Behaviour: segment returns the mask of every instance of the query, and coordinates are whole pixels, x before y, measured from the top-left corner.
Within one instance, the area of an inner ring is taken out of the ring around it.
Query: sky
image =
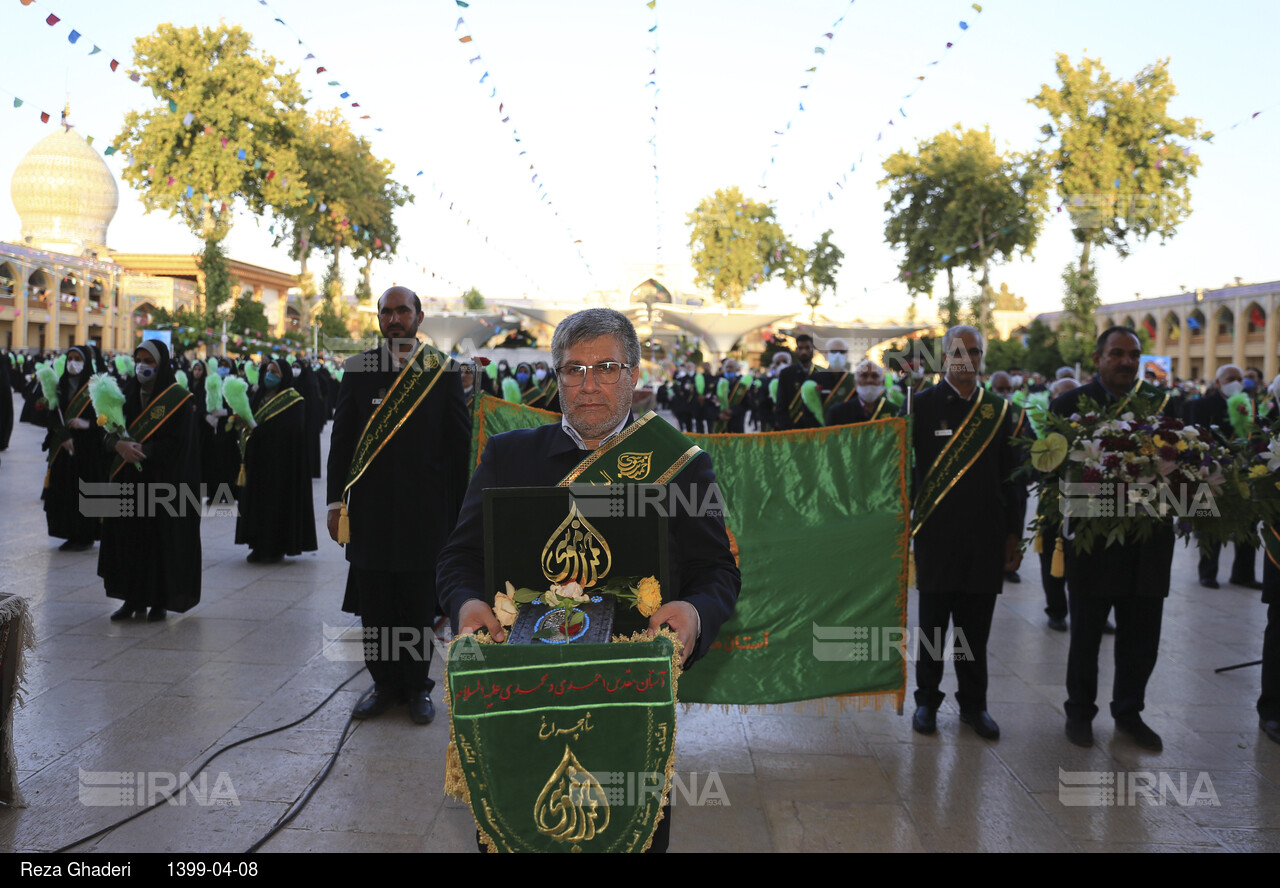
[[[1273,42],[1280,29],[1280,5],[1269,0],[1191,3],[991,1],[979,5],[945,0],[685,0],[524,0],[416,1],[228,0],[218,3],[134,0],[0,0],[0,31],[7,49],[0,84],[0,172],[8,177],[32,145],[52,131],[68,98],[77,130],[102,151],[119,132],[125,111],[159,105],[149,90],[128,80],[134,39],[162,24],[245,27],[259,49],[300,74],[311,111],[339,107],[416,198],[396,216],[402,239],[398,260],[374,265],[374,291],[399,282],[427,297],[449,298],[475,285],[489,300],[535,298],[573,305],[601,290],[631,291],[659,261],[670,287],[691,291],[687,213],[717,189],[738,186],[749,199],[772,201],[780,224],[795,243],[808,247],[828,228],[846,259],[820,311],[838,320],[901,320],[910,300],[897,278],[900,255],[884,243],[886,190],[877,187],[884,158],[955,125],[989,129],[1003,151],[1035,149],[1046,116],[1026,101],[1055,80],[1055,55],[1098,58],[1114,76],[1128,78],[1166,57],[1178,92],[1170,115],[1199,118],[1216,137],[1195,147],[1204,164],[1191,184],[1193,213],[1168,243],[1138,243],[1124,261],[1108,250],[1094,253],[1104,303],[1280,277],[1275,258],[1277,179],[1272,165],[1280,135]],[[1077,254],[1065,212],[1052,214],[1031,257],[992,269],[993,285],[1004,283],[1036,312],[1060,309],[1062,270]],[[137,193],[121,182],[120,207],[108,233],[109,246],[123,252],[194,253],[200,245],[177,219],[143,212]],[[228,253],[243,261],[296,272],[284,249],[272,249],[271,220],[240,211],[228,241]],[[748,295],[748,303],[769,310],[801,310],[800,295],[776,282]],[[20,223],[9,197],[0,198],[0,240],[18,241]],[[349,253],[342,258],[348,289],[357,281]],[[920,317],[934,318],[937,304],[919,301]],[[123,159],[106,157],[118,179]],[[962,296],[978,288],[962,275]]]

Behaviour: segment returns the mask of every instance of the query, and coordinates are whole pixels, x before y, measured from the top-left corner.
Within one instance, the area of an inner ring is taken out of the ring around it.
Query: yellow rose
[[[1259,464],[1261,465],[1256,465],[1251,468],[1249,474],[1249,478],[1254,479],[1265,477],[1269,474],[1267,466]]]
[[[104,413],[97,416],[96,422],[98,426],[103,427],[108,423],[108,416]]]
[[[1175,448],[1180,452],[1185,452],[1188,448],[1188,444],[1186,440],[1180,439],[1176,442]]]
[[[638,586],[637,595],[637,608],[642,616],[649,617],[653,615],[662,604],[661,587],[655,577],[651,576],[641,580]]]
[[[497,593],[495,597],[494,611],[501,625],[505,628],[509,628],[514,624],[518,611],[518,607],[514,601],[509,595],[502,593]]]

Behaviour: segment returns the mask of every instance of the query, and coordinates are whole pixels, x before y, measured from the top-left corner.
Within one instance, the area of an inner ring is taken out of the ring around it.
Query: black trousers
[[[1255,580],[1255,564],[1257,550],[1250,546],[1237,543],[1235,547],[1235,556],[1229,582],[1235,583],[1242,582],[1250,583]],[[1200,580],[1216,580],[1219,569],[1221,544],[1205,545],[1200,550],[1198,572]]]
[[[428,676],[432,652],[433,626],[437,605],[434,569],[402,572],[372,570],[351,565],[349,569],[347,598],[355,601],[366,635],[364,642],[366,666],[377,684],[403,697],[434,689],[434,683]]]
[[[1064,708],[1069,719],[1091,721],[1099,711],[1096,705],[1099,650],[1108,613],[1114,608],[1116,629],[1115,638],[1115,671],[1111,707],[1113,718],[1136,716],[1144,708],[1146,687],[1157,659],[1164,600],[1157,596],[1107,596],[1069,590],[1070,636],[1066,684],[1068,697]]]
[[[1053,539],[1045,538],[1044,549],[1039,555],[1042,584],[1045,592],[1046,602],[1045,613],[1052,618],[1067,618],[1069,610],[1067,599],[1065,577],[1053,577],[1051,573],[1051,566],[1053,554],[1053,548],[1057,537]]]
[[[1280,597],[1267,605],[1267,623],[1264,632],[1262,659],[1261,692],[1257,706],[1260,718],[1266,720],[1280,720]],[[1264,555],[1264,581],[1268,590],[1273,590],[1280,586],[1280,570]]]
[[[919,635],[916,641],[916,704],[936,709],[946,696],[940,689],[945,660],[953,658],[958,686],[956,700],[961,712],[980,712],[987,709],[986,695],[988,683],[987,646],[997,594],[973,594],[961,592],[920,592],[918,614]],[[945,645],[948,623],[955,627],[955,647],[949,648]]]

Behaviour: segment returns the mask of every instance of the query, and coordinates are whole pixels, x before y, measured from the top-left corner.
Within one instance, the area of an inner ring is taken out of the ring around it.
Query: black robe
[[[0,354],[0,451],[7,450],[14,424],[13,395],[14,391],[12,379],[16,374],[16,368],[12,368],[10,354]]]
[[[265,556],[294,555],[318,549],[311,477],[305,450],[307,416],[304,402],[298,402],[257,426],[248,437],[245,452],[246,485],[241,488],[235,542]],[[252,403],[255,411],[270,398],[261,389]],[[283,380],[279,387],[288,387]]]
[[[319,378],[309,367],[304,366],[294,371],[295,386],[305,401],[305,446],[304,451],[310,478],[322,478],[321,439],[323,429],[328,420],[326,400],[322,391]]]
[[[79,416],[90,423],[88,429],[72,430],[63,423],[73,419],[65,413],[73,397],[88,380],[92,372],[91,359],[86,362],[86,369],[76,378],[65,372],[58,385],[59,409],[48,411],[49,429],[43,448],[47,453],[57,451],[68,438],[72,441],[74,453],[58,452],[47,471],[48,485],[42,492],[49,536],[79,543],[93,542],[99,538],[100,521],[98,517],[86,517],[80,507],[80,482],[97,484],[105,480],[106,459],[103,449],[104,431],[96,423],[96,416],[91,403]]]
[[[98,573],[103,579],[107,596],[141,607],[155,607],[185,613],[200,601],[202,570],[199,508],[194,505],[199,489],[199,469],[193,445],[196,412],[190,398],[142,445],[147,456],[140,471],[126,463],[110,481],[134,485],[134,497],[122,496],[126,503],[138,503],[137,488],[146,484],[146,504],[130,517],[105,518],[102,523]],[[138,381],[127,380],[124,384],[126,422],[132,422],[144,408]],[[173,378],[171,367],[158,371],[153,393],[160,393]],[[151,506],[155,494],[175,493],[172,514],[164,504]],[[108,434],[103,446],[109,463],[114,453],[115,437]]]

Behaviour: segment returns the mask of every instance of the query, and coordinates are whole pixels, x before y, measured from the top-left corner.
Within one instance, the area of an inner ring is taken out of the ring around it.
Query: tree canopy
[[[803,271],[800,277],[801,287],[806,303],[810,308],[812,320],[821,301],[827,291],[835,292],[836,288],[835,276],[844,257],[844,253],[831,240],[833,229],[827,229],[804,255]]]
[[[746,200],[738,187],[717,190],[714,195],[703,199],[688,216],[688,224],[691,230],[689,243],[696,284],[711,289],[716,300],[732,308],[741,306],[744,294],[780,274],[789,287],[796,282],[804,265],[804,252],[793,246],[777,222],[772,204]]]
[[[180,217],[201,240],[221,240],[230,229],[232,207],[239,200],[252,212],[262,214],[270,207],[284,207],[303,198],[303,183],[294,141],[303,124],[305,99],[294,74],[279,72],[276,58],[256,53],[249,34],[239,27],[222,25],[216,28],[182,27],[165,24],[134,42],[135,70],[160,104],[146,111],[129,111],[113,146],[128,158],[121,177],[139,191],[146,211],[163,210]]]
[[[1163,241],[1176,233],[1177,226],[1191,214],[1189,179],[1196,174],[1201,160],[1190,148],[1191,141],[1212,139],[1195,118],[1170,118],[1167,107],[1177,92],[1168,72],[1169,59],[1163,59],[1145,68],[1131,81],[1113,79],[1099,60],[1084,58],[1076,68],[1065,54],[1058,54],[1056,66],[1060,86],[1045,85],[1029,102],[1048,113],[1050,120],[1041,129],[1056,187],[1074,225],[1074,237],[1081,246],[1078,273],[1087,281],[1090,274],[1090,248],[1110,246],[1123,258],[1128,255],[1134,241],[1156,235]]]
[[[941,311],[948,326],[957,322],[959,310],[953,270],[960,267],[979,274],[979,294],[973,307],[977,326],[989,330],[994,298],[989,281],[989,267],[992,261],[1010,262],[1018,253],[1029,254],[1039,236],[1047,207],[1047,179],[1035,157],[998,151],[989,130],[962,130],[958,125],[916,145],[915,154],[900,150],[884,161],[886,176],[879,184],[891,190],[885,208],[890,214],[885,230],[885,241],[906,251],[899,271],[910,292],[931,294],[938,271],[946,271],[949,293]]]

